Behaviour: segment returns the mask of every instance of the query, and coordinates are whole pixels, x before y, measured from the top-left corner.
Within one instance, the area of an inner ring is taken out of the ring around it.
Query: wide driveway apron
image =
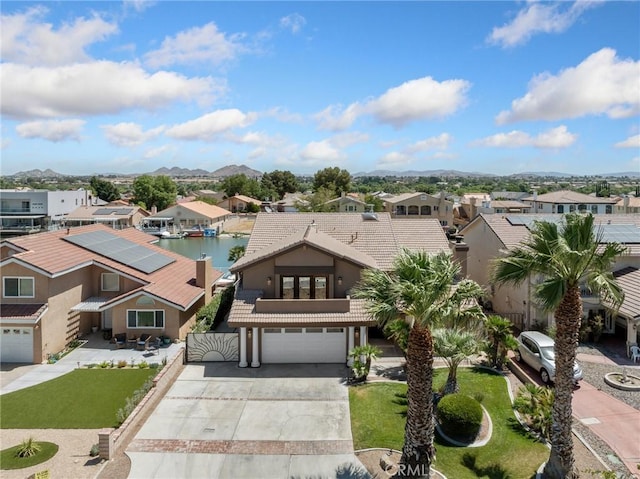
[[[253,479],[322,477],[363,478],[369,476],[353,454],[347,389],[341,381],[348,370],[342,365],[265,365],[257,369],[241,369],[231,363],[210,363],[199,365],[188,365],[178,379],[140,430],[126,451],[132,462],[130,479],[155,478],[249,478]]]

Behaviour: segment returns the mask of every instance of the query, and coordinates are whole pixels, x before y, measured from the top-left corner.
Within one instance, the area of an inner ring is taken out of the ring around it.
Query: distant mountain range
[[[593,175],[574,175],[557,172],[525,172],[508,175],[498,175],[485,173],[438,169],[422,171],[412,170],[403,171],[383,170],[375,170],[368,172],[358,172],[352,175],[356,177],[372,176],[383,177],[427,177],[431,176],[447,178],[458,177],[481,178],[495,178],[499,177],[532,179],[533,178],[545,178],[597,177],[608,178],[621,177],[640,178],[640,171],[631,171]],[[192,169],[176,167],[169,168],[163,167],[152,172],[133,174],[103,173],[95,173],[96,176],[136,177],[142,174],[157,175],[164,175],[172,177],[200,177],[223,178],[242,173],[251,178],[259,178],[263,173],[244,165],[229,165],[211,172],[201,169]],[[87,175],[70,175],[58,173],[50,169],[43,170],[35,169],[27,171],[21,171],[12,175],[3,175],[7,177],[56,178],[70,176],[89,176]],[[314,176],[310,174],[302,176]]]

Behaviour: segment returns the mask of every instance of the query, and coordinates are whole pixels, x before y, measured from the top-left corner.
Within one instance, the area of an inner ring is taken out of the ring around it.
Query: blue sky
[[[552,171],[581,174],[640,170],[640,2],[571,2],[267,2],[142,2],[14,2],[2,1],[0,101],[2,120],[2,175],[37,168],[68,174],[141,173],[174,166],[211,171],[229,164],[245,164],[260,171],[287,170],[300,174],[311,173],[328,166],[339,166],[353,173],[381,169],[400,171],[446,169],[507,175],[525,171]]]

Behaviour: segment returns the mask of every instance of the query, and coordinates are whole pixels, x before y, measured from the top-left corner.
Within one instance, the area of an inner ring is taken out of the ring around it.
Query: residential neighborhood
[[[375,477],[381,453],[357,451],[358,408],[347,401],[359,386],[347,386],[360,360],[352,351],[374,351],[365,381],[374,385],[404,379],[406,354],[371,313],[370,304],[356,293],[367,270],[393,275],[398,256],[408,253],[449,256],[458,269],[458,281],[474,281],[484,292],[477,300],[485,314],[505,318],[512,331],[553,331],[556,326],[554,313],[543,308],[534,293],[542,275],[517,285],[494,283],[491,271],[496,260],[523,246],[539,221],[562,227],[565,214],[594,215],[594,231],[601,245],[616,242],[625,248],[610,269],[625,297],[620,304],[597,295],[584,284],[580,287],[584,326],[577,355],[587,375],[574,395],[574,417],[579,418],[578,464],[603,464],[596,450],[615,451],[621,468],[633,475],[635,445],[620,446],[621,423],[613,430],[594,426],[606,420],[590,408],[598,392],[589,383],[607,363],[612,371],[624,370],[633,377],[639,371],[638,328],[640,321],[640,215],[633,211],[634,197],[602,198],[566,190],[541,195],[502,191],[490,194],[470,193],[458,198],[446,193],[375,194],[382,206],[375,208],[356,192],[342,193],[323,204],[299,192],[293,211],[281,208],[281,202],[265,202],[239,193],[219,201],[198,192],[159,211],[120,200],[105,202],[86,189],[71,194],[2,190],[3,237],[1,247],[2,304],[0,308],[2,381],[2,397],[47,380],[87,368],[124,366],[163,360],[163,376],[149,394],[150,423],[135,409],[129,423],[94,434],[101,468],[87,469],[79,477],[109,477],[123,467],[129,477],[183,477],[183,466],[165,461],[183,448],[183,440],[201,441],[202,452],[180,455],[192,468],[207,456],[216,463],[217,477],[264,477],[255,471],[272,471],[275,478],[314,470],[333,478],[344,466],[353,472],[350,477]],[[169,245],[203,245],[246,234],[246,245],[227,270],[230,280],[218,281],[223,275],[207,253],[186,257]],[[611,405],[620,404],[618,417],[637,425],[638,402],[625,400],[629,392],[609,392]],[[512,361],[513,395],[524,382],[540,383],[540,372]],[[226,409],[196,412],[206,397],[187,393],[196,384],[217,391],[209,400]],[[220,424],[220,420],[237,424],[237,432],[199,433],[196,424]],[[204,312],[208,306],[228,302],[222,319],[207,319]],[[226,397],[240,394],[248,409],[231,413]],[[187,435],[169,424],[160,428],[163,415],[178,424],[192,424]],[[262,392],[255,397],[235,388],[244,383]],[[295,430],[285,426],[291,414],[299,418]],[[481,364],[487,357],[476,353],[468,361]],[[296,452],[283,446],[282,439],[298,444]],[[53,470],[71,471],[60,458]],[[388,457],[391,465],[400,460],[400,452]],[[297,211],[315,204],[320,211]],[[278,439],[267,431],[282,430]],[[282,410],[282,401],[296,401]],[[179,404],[173,398],[186,394]],[[441,357],[433,365],[444,366]]]

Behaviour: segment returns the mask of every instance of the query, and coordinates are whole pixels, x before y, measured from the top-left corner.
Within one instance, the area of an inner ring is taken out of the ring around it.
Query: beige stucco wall
[[[397,202],[385,202],[385,211],[393,214],[397,218],[409,217],[414,218],[418,217],[435,218],[442,222],[445,221],[448,226],[453,225],[453,203],[448,200],[430,195],[421,195],[419,194],[410,198]],[[398,206],[404,206],[407,214],[410,206],[418,206],[418,215],[395,215]],[[421,215],[421,206],[431,206],[431,215]],[[437,211],[434,210],[437,206]]]

